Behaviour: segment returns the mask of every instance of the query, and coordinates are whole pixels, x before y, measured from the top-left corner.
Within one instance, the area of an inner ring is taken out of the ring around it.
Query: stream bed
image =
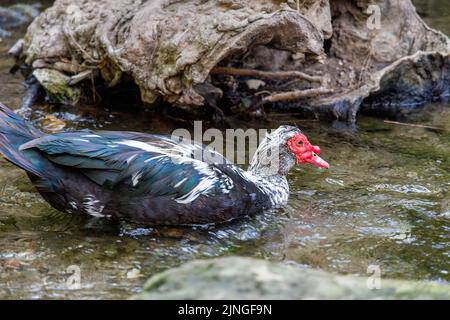
[[[79,298],[97,299],[124,298],[139,292],[149,276],[193,259],[232,255],[251,256],[311,268],[346,274],[366,275],[369,265],[379,265],[382,277],[412,280],[432,280],[448,283],[450,277],[450,103],[435,103],[401,115],[395,122],[387,122],[380,118],[360,116],[356,128],[352,130],[342,125],[301,120],[290,114],[272,114],[270,127],[295,123],[305,131],[311,141],[322,148],[322,157],[331,164],[330,170],[324,171],[308,166],[297,167],[289,175],[291,194],[289,205],[284,209],[238,220],[215,227],[169,228],[143,228],[64,214],[52,209],[35,191],[24,172],[0,159],[0,299]],[[107,108],[94,109],[85,107],[76,110],[39,105],[32,117],[35,124],[46,131],[80,128],[139,131],[169,134],[181,124],[166,119],[161,114],[124,105],[122,109],[135,109],[131,112],[112,111]],[[13,32],[13,38],[0,41],[0,101],[13,108],[18,108],[24,91],[21,76],[7,73],[13,62],[4,52],[24,30]],[[416,1],[421,3],[419,11],[432,26],[449,28],[450,12],[438,8],[449,7],[446,1]],[[74,270],[81,276],[81,288],[69,289]]]

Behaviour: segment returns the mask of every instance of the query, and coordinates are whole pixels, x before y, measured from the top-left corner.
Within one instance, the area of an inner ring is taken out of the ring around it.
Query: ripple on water
[[[339,187],[344,187],[345,185],[343,180],[330,178],[331,177],[328,177],[324,180],[328,183],[332,185],[341,186]]]
[[[414,185],[410,184],[406,185],[390,184],[377,184],[375,185],[367,188],[367,190],[372,192],[377,191],[389,191],[401,193],[406,194],[411,193],[428,194],[432,193],[432,191],[426,187],[421,185]]]
[[[416,212],[431,218],[434,217],[440,216],[442,215],[438,212],[439,208],[439,203],[435,201],[430,200],[418,199],[397,199],[392,202],[392,206],[397,206],[407,210]]]

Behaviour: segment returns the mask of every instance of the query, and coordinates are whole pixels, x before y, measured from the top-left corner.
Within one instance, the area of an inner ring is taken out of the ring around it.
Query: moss
[[[70,78],[58,71],[53,69],[36,69],[33,74],[45,90],[50,102],[55,103],[63,104],[76,105],[80,98],[81,94],[81,90],[76,87],[70,87],[68,84]]]
[[[162,273],[156,275],[150,279],[145,286],[145,290],[148,291],[156,290],[157,289],[164,285],[167,282],[168,278],[166,274]]]
[[[343,276],[316,270],[307,270],[268,261],[237,257],[209,259],[190,262],[178,268],[170,269],[151,278],[145,287],[144,292],[131,298],[136,299],[190,299],[194,297],[198,299],[210,299],[214,297],[219,297],[225,299],[366,299],[450,299],[450,286],[431,282],[403,281],[382,278],[380,290],[372,290],[367,287],[367,277]]]

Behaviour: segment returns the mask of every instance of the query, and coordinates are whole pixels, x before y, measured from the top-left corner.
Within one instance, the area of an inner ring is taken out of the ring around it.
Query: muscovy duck
[[[297,163],[308,163],[327,169],[329,164],[318,156],[320,148],[312,145],[297,127],[282,126],[265,137],[258,148],[247,172],[232,164],[219,154],[213,156],[214,161],[206,159],[198,160],[192,157],[194,151],[204,147],[200,144],[181,142],[167,136],[128,132],[96,131],[85,130],[45,135],[5,106],[0,103],[0,151],[7,160],[25,170],[38,192],[57,210],[73,214],[78,213],[148,225],[185,225],[218,223],[242,216],[254,214],[285,205],[288,201],[289,191],[286,174]],[[267,150],[279,150],[274,153]]]

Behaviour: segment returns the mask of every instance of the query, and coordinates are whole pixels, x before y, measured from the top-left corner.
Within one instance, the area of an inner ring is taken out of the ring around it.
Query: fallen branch
[[[324,88],[319,88],[303,90],[298,90],[280,93],[273,94],[263,98],[261,103],[288,101],[292,101],[304,98],[309,98],[317,96],[324,94],[332,93],[334,91],[331,89]]]
[[[385,123],[399,125],[413,127],[429,129],[433,130],[444,131],[448,131],[444,128],[442,128],[430,126],[417,124],[405,123],[395,121],[385,120],[383,122]]]
[[[216,67],[211,70],[210,74],[224,74],[238,76],[246,76],[250,77],[270,79],[277,78],[287,78],[294,77],[303,79],[312,82],[318,82],[322,84],[323,78],[318,76],[312,76],[299,71],[265,71],[250,69],[245,69],[229,67]]]

